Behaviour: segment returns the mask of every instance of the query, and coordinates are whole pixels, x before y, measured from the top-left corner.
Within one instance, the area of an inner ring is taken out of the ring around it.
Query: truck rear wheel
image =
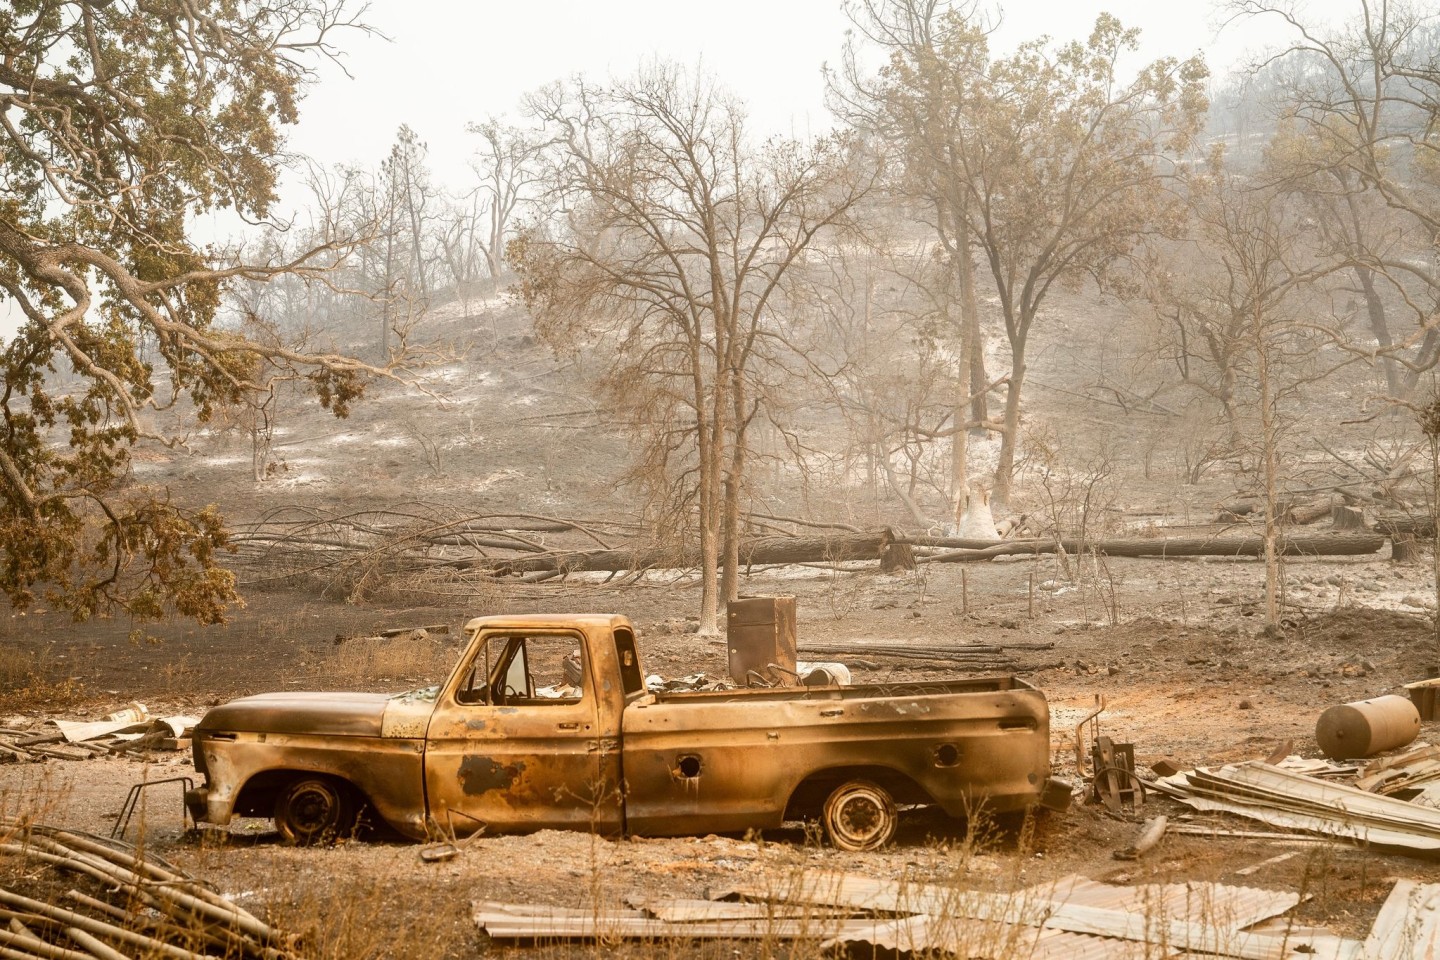
[[[822,823],[831,842],[838,848],[850,851],[866,851],[878,849],[890,841],[895,833],[898,815],[893,798],[882,786],[866,780],[853,780],[840,785],[826,799],[822,812]]]
[[[292,780],[283,787],[276,798],[274,820],[283,839],[289,844],[303,846],[332,842],[353,832],[356,826],[359,806],[353,790],[349,785],[335,778],[320,776],[306,776]]]

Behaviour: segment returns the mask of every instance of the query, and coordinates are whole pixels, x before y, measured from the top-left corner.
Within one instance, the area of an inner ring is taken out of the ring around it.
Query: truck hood
[[[210,709],[196,729],[203,732],[243,732],[381,737],[384,715],[392,695],[371,693],[272,693],[241,698]]]

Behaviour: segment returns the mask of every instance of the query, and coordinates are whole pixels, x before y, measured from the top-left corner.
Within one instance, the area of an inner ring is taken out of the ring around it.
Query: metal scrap
[[[646,677],[645,684],[647,691],[654,693],[664,693],[688,691],[716,691],[734,689],[736,684],[728,678],[715,677],[702,672],[676,678],[667,678],[654,674]]]
[[[1075,877],[1007,893],[993,893],[932,884],[882,880],[855,874],[807,871],[778,883],[761,881],[723,894],[745,902],[720,904],[638,897],[628,900],[635,909],[553,908],[485,902],[475,904],[475,920],[491,938],[529,940],[627,938],[813,940],[832,944],[863,943],[886,950],[994,958],[1019,955],[1056,960],[1087,957],[1156,956],[1148,947],[1163,946],[1160,956],[1171,957],[1187,951],[1254,960],[1353,958],[1361,945],[1322,931],[1274,936],[1245,933],[1247,927],[1290,910],[1302,899],[1296,894],[1212,883],[1117,886]]]
[[[142,755],[155,751],[175,751],[189,748],[189,731],[199,722],[197,718],[188,716],[151,717],[143,704],[133,703],[128,707],[95,721],[49,720],[26,729],[8,728],[0,729],[0,762],[38,762],[47,759],[80,760],[131,753]]]
[[[1421,851],[1440,850],[1440,810],[1370,793],[1364,790],[1256,762],[1250,762],[1211,769],[1201,768],[1154,781],[1152,786],[1190,806],[1203,811],[1228,812],[1276,826],[1349,839],[1353,841]]]
[[[1378,759],[1367,765],[1354,785],[1359,789],[1385,795],[1389,795],[1424,784],[1440,780],[1440,747],[1422,746],[1396,756]]]

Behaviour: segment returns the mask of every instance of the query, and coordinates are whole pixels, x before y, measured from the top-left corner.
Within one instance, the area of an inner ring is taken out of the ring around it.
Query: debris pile
[[[0,898],[0,954],[7,957],[72,958],[158,957],[195,958],[217,957],[286,960],[295,956],[295,941],[166,862],[119,841],[0,817],[0,865],[4,870]]]
[[[84,760],[96,757],[131,754],[146,755],[155,751],[188,750],[190,731],[200,720],[189,716],[151,717],[143,704],[133,703],[128,707],[95,721],[51,720],[25,727],[15,726],[0,727],[0,762],[37,762],[49,759]]]
[[[805,644],[798,653],[818,657],[837,657],[856,665],[874,669],[884,662],[912,667],[925,665],[981,671],[1005,671],[1045,669],[1053,664],[1020,663],[1012,651],[1033,653],[1053,650],[1055,643],[1018,641],[996,644],[944,643],[920,644],[903,641],[874,641],[821,644]]]
[[[1354,784],[1359,789],[1388,796],[1440,780],[1440,747],[1423,746],[1396,756],[1377,759],[1368,764]]]
[[[1397,847],[1418,851],[1440,850],[1440,810],[1256,761],[1213,768],[1200,768],[1157,779],[1151,786],[1200,811],[1231,813],[1274,826],[1344,838],[1363,843]]]
[[[690,691],[715,691],[733,689],[737,685],[728,678],[714,677],[703,672],[675,678],[666,678],[657,674],[651,674],[644,679],[647,691],[654,694]]]
[[[1365,941],[1346,939],[1283,917],[1303,899],[1295,893],[1213,883],[1111,885],[1076,876],[1008,893],[967,890],[945,885],[879,880],[863,875],[821,871],[805,871],[727,891],[712,901],[629,897],[629,909],[564,908],[484,901],[475,904],[475,920],[493,940],[744,939],[809,941],[824,946],[859,944],[888,951],[981,958],[1020,956],[1058,960],[1082,956],[1129,957],[1154,956],[1153,945],[1171,951],[1256,960],[1424,956],[1440,935],[1440,886],[1398,881]]]

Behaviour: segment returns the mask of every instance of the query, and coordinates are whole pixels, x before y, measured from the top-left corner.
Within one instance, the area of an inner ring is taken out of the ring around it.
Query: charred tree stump
[[[1331,513],[1333,530],[1344,532],[1366,530],[1367,528],[1362,511],[1358,508],[1337,504],[1332,507]]]
[[[910,543],[896,543],[886,544],[881,556],[880,572],[886,574],[916,570],[916,565],[913,547]]]
[[[1415,534],[1396,534],[1391,537],[1391,562],[1402,563],[1414,562],[1419,559],[1419,546]]]

